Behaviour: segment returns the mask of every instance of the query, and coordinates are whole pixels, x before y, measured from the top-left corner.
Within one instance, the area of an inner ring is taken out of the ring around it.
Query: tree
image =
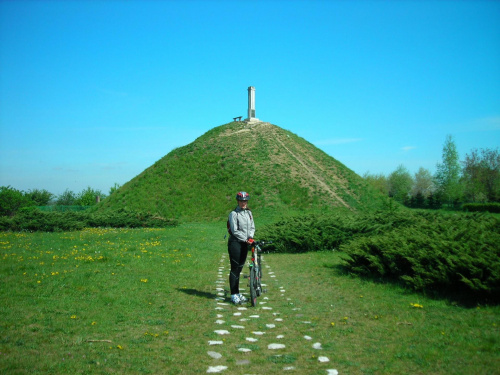
[[[69,206],[74,205],[76,200],[76,196],[74,192],[73,192],[66,188],[65,192],[60,195],[57,199],[56,204],[59,205]]]
[[[116,191],[122,186],[117,183],[115,183],[113,187],[110,188],[109,195],[113,194]]]
[[[413,180],[408,170],[401,163],[395,171],[390,174],[388,179],[389,191],[389,196],[394,197],[397,201],[401,202],[405,202],[408,198],[413,184]]]
[[[0,189],[0,216],[14,216],[20,208],[31,206],[34,204],[23,192],[13,188],[9,186],[2,186]]]
[[[54,196],[53,194],[44,189],[42,190],[38,189],[34,189],[29,191],[25,194],[31,201],[33,201],[36,206],[43,206],[47,205]]]
[[[88,187],[79,193],[75,201],[75,204],[81,206],[91,206],[96,204],[97,203],[96,198],[99,197],[104,198],[104,196],[100,190],[95,190],[90,187]]]
[[[414,182],[412,188],[412,196],[416,197],[420,195],[424,198],[428,198],[436,189],[433,179],[433,177],[430,171],[422,167],[420,167],[418,171],[414,176]]]
[[[452,136],[448,135],[444,144],[442,154],[442,163],[437,163],[437,171],[435,175],[435,184],[436,182],[438,192],[448,204],[456,204],[462,198],[462,188],[460,183],[461,171],[458,152]]]
[[[464,194],[467,200],[474,202],[483,202],[485,201],[496,202],[500,201],[500,154],[498,149],[494,150],[488,149],[481,149],[481,153],[477,149],[473,149],[471,155],[467,154],[463,163],[464,166],[462,179],[464,187]]]
[[[387,196],[389,193],[389,187],[387,178],[385,175],[381,174],[372,175],[367,172],[362,177],[374,188],[382,193]]]

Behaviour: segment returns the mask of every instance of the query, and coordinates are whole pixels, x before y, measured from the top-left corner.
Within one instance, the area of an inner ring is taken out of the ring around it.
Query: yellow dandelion
[[[118,349],[123,350],[123,347],[121,345],[117,345],[117,347]]]
[[[77,319],[77,316],[76,315],[72,315],[71,318],[72,319]]]

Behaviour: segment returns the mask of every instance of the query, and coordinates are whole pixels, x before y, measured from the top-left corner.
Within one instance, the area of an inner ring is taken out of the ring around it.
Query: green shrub
[[[27,196],[23,192],[13,188],[9,186],[0,186],[0,216],[12,216],[16,214],[21,208],[31,206],[35,203]]]
[[[500,301],[500,221],[491,216],[477,215],[466,215],[447,216],[436,214],[420,216],[425,220],[418,221],[405,227],[369,236],[360,237],[342,245],[340,249],[346,253],[345,262],[351,272],[369,276],[381,277],[399,281],[415,290],[441,293],[456,292],[465,296],[479,298],[486,298],[492,301]]]
[[[364,214],[342,213],[326,215],[306,215],[287,218],[266,227],[259,234],[259,238],[270,240],[275,242],[267,248],[274,251],[296,253],[301,252],[338,249],[344,253],[345,267],[350,272],[371,277],[387,279],[401,282],[414,290],[440,293],[459,292],[464,298],[483,299],[500,302],[500,221],[493,216],[482,214],[466,214],[444,215],[437,212],[404,211],[379,212]]]
[[[145,227],[163,227],[174,226],[178,224],[177,220],[173,219],[168,219],[155,215],[145,213],[129,211],[124,209],[115,212],[103,214],[89,211],[79,211],[81,212],[67,211],[43,212],[37,208],[22,209],[18,214],[10,218],[4,217],[0,218],[0,230],[26,231],[43,231],[47,232],[80,230],[86,227],[142,228]]]

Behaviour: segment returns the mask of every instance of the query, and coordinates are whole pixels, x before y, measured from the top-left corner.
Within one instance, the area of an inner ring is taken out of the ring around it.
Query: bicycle
[[[251,261],[249,265],[250,271],[249,277],[250,297],[250,302],[253,307],[257,306],[257,298],[263,293],[267,292],[267,290],[262,288],[261,282],[262,276],[261,257],[262,247],[273,242],[269,241],[254,241],[251,245],[251,250],[252,254]]]

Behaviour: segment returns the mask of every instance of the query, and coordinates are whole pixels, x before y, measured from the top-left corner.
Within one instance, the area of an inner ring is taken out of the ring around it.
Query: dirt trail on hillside
[[[315,180],[319,184],[321,188],[325,190],[334,198],[341,203],[345,207],[350,209],[351,207],[328,186],[318,174],[314,173],[300,157],[292,152],[283,142],[278,136],[277,132],[273,132],[275,136],[274,139],[278,142],[280,146],[284,149],[303,167],[307,175]]]

